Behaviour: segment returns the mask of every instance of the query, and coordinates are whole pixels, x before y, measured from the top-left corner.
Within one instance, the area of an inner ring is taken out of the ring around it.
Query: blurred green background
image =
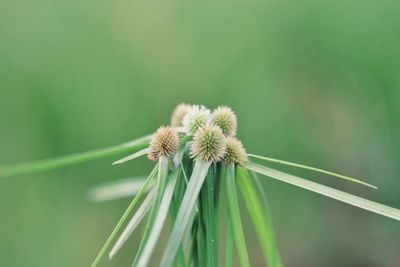
[[[328,177],[299,170],[270,165],[295,174],[399,208],[400,202],[400,1],[311,1],[179,1],[172,2],[138,1],[114,1],[6,0],[0,3],[0,165],[36,160],[120,143],[152,132],[161,124],[167,124],[174,105],[183,102],[204,104],[212,108],[222,104],[232,106],[239,118],[239,135],[250,152],[320,167],[361,178],[380,187],[377,192]],[[87,200],[87,191],[97,183],[148,173],[152,165],[145,158],[116,168],[110,164],[116,157],[48,172],[0,180],[0,266],[89,266],[130,200],[126,199],[96,205]],[[280,248],[286,266],[339,266],[386,267],[400,266],[400,223],[267,178],[263,178],[270,200]],[[137,233],[113,262],[102,261],[102,266],[130,266],[140,237]],[[262,256],[249,223],[245,220],[253,266],[262,266]]]

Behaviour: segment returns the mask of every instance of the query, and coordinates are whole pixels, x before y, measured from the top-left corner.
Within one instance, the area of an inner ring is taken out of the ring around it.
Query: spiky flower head
[[[207,125],[207,126],[199,128],[193,138],[193,143],[191,147],[191,156],[196,159],[198,159],[209,162],[217,162],[222,160],[225,154],[226,146],[226,138],[219,127],[211,124]]]
[[[248,160],[247,157],[246,152],[241,142],[237,139],[233,137],[227,137],[226,140],[226,152],[223,161],[227,164],[233,164],[231,163],[242,165]]]
[[[168,126],[161,126],[153,135],[149,147],[148,157],[150,160],[157,161],[160,156],[173,157],[171,156],[175,155],[179,147],[179,138],[178,134],[172,127]]]
[[[183,126],[188,133],[192,133],[192,134],[196,132],[196,130],[209,124],[211,120],[211,113],[209,109],[208,109],[204,106],[193,105],[188,113],[184,116],[183,121]]]
[[[235,114],[232,110],[231,108],[224,106],[220,106],[213,111],[212,116],[212,123],[220,127],[223,132],[226,136],[235,136],[237,128],[237,118]]]
[[[182,127],[183,125],[183,119],[186,114],[191,110],[192,106],[188,104],[182,103],[178,105],[177,105],[173,112],[171,120],[171,126],[176,127]]]

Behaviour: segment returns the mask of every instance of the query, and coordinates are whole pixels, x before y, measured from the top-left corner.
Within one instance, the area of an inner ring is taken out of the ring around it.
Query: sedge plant
[[[105,254],[112,260],[142,221],[146,220],[146,226],[138,250],[132,253],[132,267],[144,267],[149,265],[166,223],[170,220],[170,227],[167,233],[168,238],[158,264],[163,267],[180,266],[197,266],[201,267],[232,266],[236,252],[241,267],[250,266],[249,253],[243,227],[239,199],[243,199],[259,241],[266,265],[270,267],[283,267],[283,262],[279,254],[267,196],[257,175],[269,177],[349,204],[400,221],[400,210],[390,207],[314,182],[283,172],[253,161],[256,160],[292,166],[333,176],[368,187],[376,189],[376,187],[361,180],[312,167],[248,153],[236,137],[237,121],[235,113],[228,107],[222,106],[217,108],[212,112],[205,106],[181,104],[174,109],[170,126],[162,126],[153,134],[117,146],[36,162],[0,168],[0,177],[10,176],[52,169],[85,162],[101,158],[130,152],[131,154],[112,164],[121,164],[145,155],[156,164],[148,176],[131,181],[126,180],[96,187],[89,193],[92,199],[100,201],[129,196],[133,199],[95,258],[91,266],[96,267]]]

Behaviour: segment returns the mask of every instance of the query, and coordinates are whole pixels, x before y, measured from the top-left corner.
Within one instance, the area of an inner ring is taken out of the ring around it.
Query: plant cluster
[[[93,262],[92,267],[96,266],[119,233],[118,238],[109,252],[110,259],[114,257],[142,221],[147,220],[141,242],[133,260],[132,266],[148,266],[168,220],[170,221],[169,228],[165,234],[168,238],[163,250],[163,255],[159,263],[161,267],[180,266],[219,266],[223,263],[227,266],[232,266],[235,250],[241,266],[250,266],[248,252],[241,217],[242,213],[239,207],[239,191],[241,194],[256,233],[267,265],[271,267],[283,267],[278,251],[266,194],[257,176],[259,174],[273,178],[400,221],[400,210],[365,199],[292,175],[256,163],[248,159],[259,160],[292,166],[330,175],[376,189],[376,187],[357,179],[312,167],[271,158],[247,153],[242,144],[236,137],[237,121],[235,113],[229,107],[221,106],[211,112],[207,107],[197,105],[179,104],[173,112],[170,126],[162,126],[153,135],[140,138],[127,143],[111,147],[43,161],[0,168],[0,177],[46,170],[74,164],[127,152],[135,152],[113,163],[121,164],[145,155],[157,164],[139,187],[129,192],[134,198]],[[118,188],[117,195],[126,196],[126,183],[122,184],[117,184],[100,188],[108,196]]]

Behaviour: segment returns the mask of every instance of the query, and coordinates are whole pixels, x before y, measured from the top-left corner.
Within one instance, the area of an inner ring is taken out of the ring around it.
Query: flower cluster
[[[171,157],[176,153],[179,146],[178,130],[184,134],[193,138],[190,151],[192,158],[210,162],[218,162],[222,161],[227,164],[244,164],[247,160],[246,152],[241,142],[235,138],[237,127],[237,119],[235,114],[230,107],[222,106],[218,107],[212,112],[204,106],[197,105],[179,104],[175,109],[172,115],[171,126],[162,127],[154,134],[150,144],[148,157],[152,160],[157,160],[161,155]]]

